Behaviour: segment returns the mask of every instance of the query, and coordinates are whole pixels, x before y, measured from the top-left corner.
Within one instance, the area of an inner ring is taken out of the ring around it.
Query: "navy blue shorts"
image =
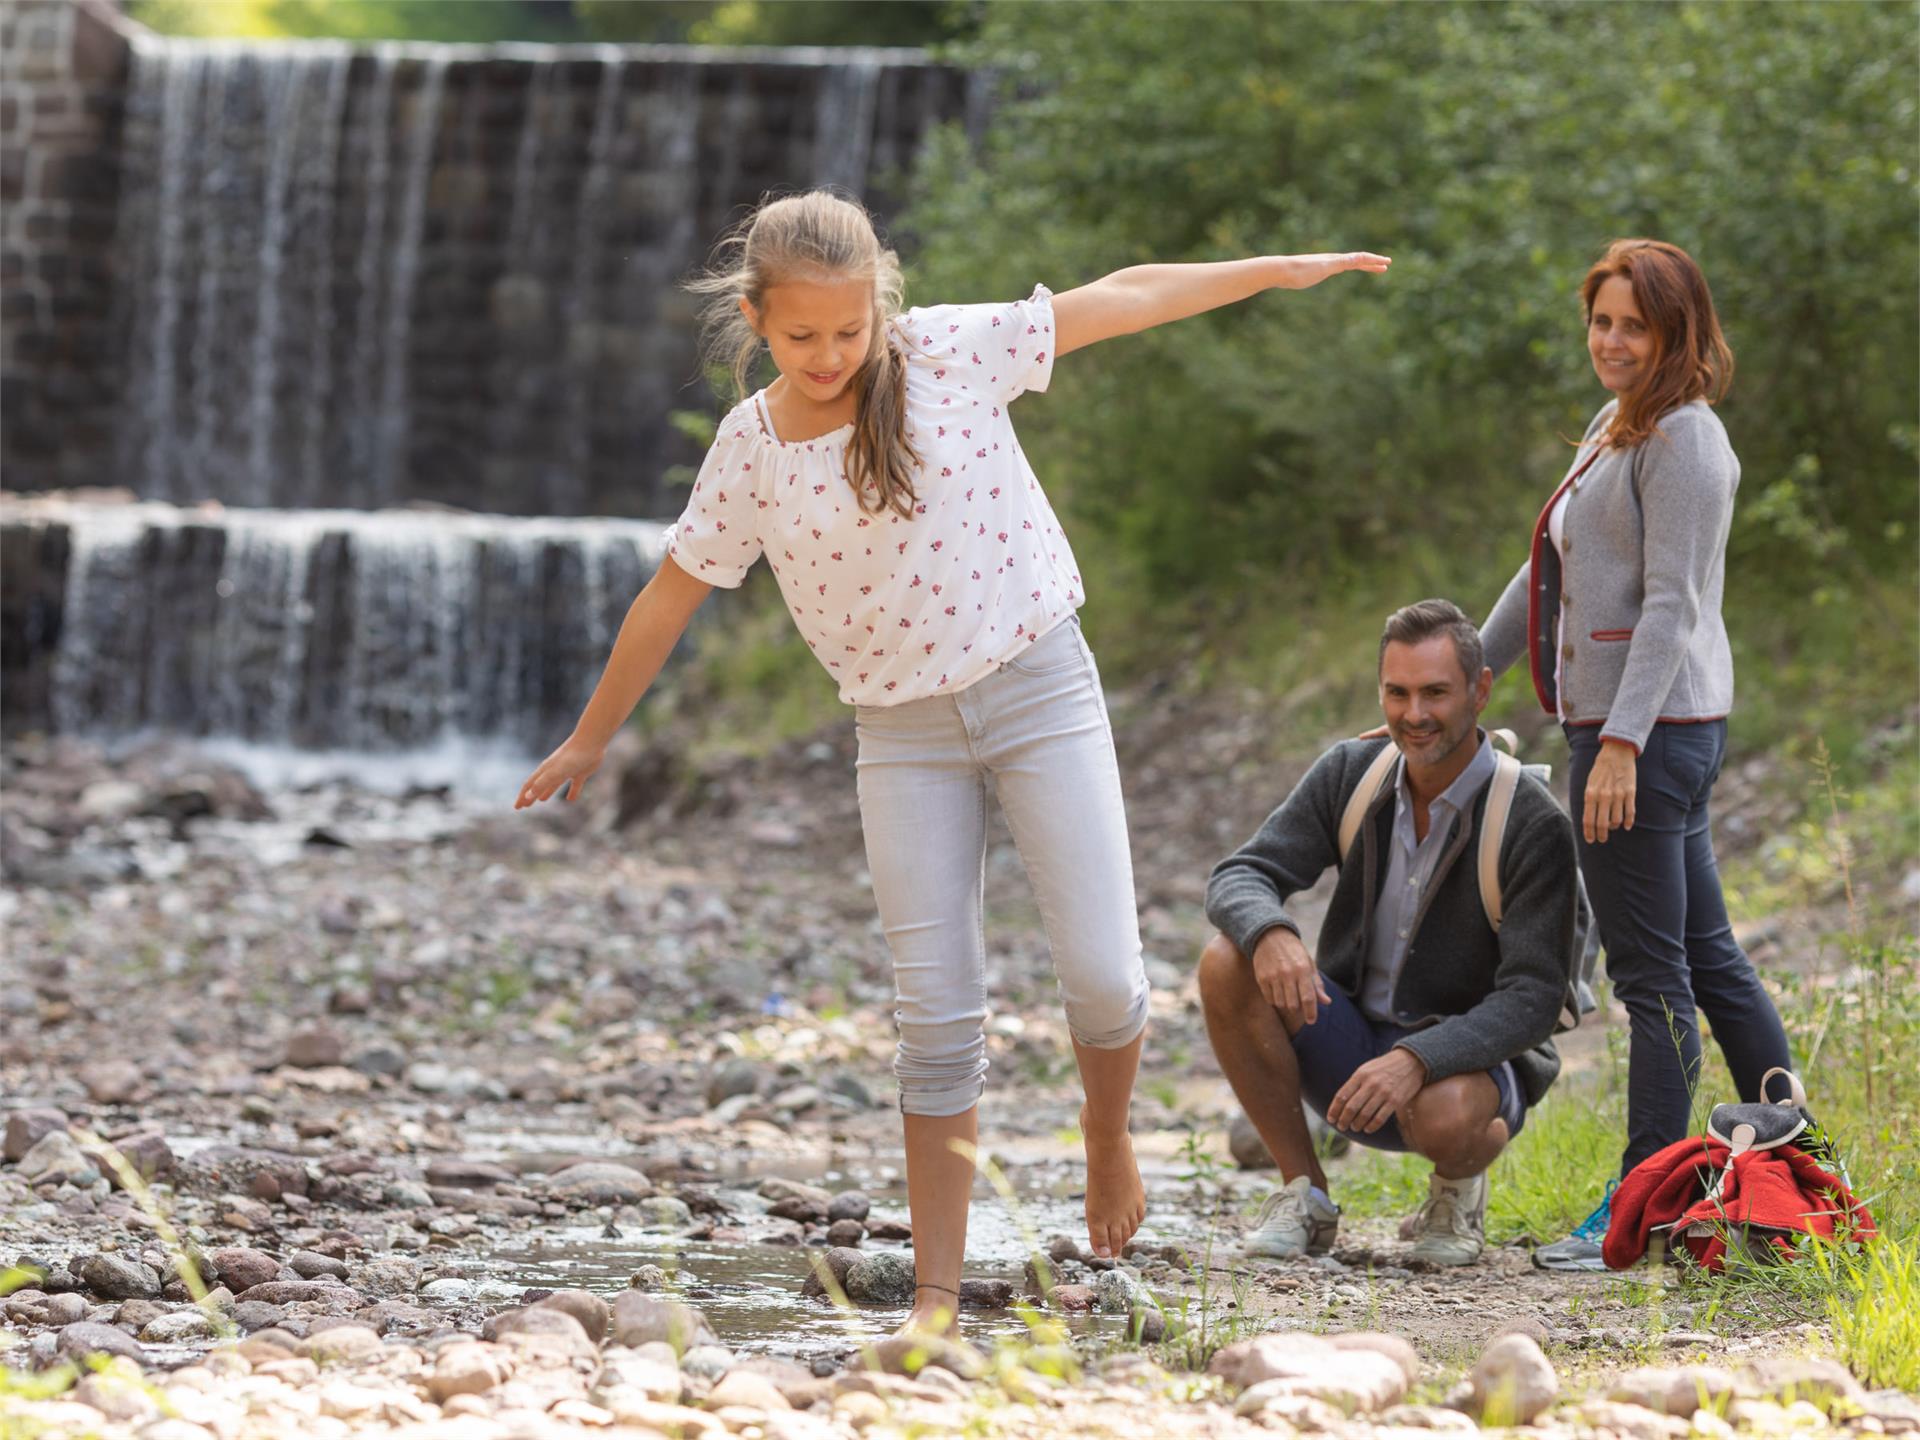
[[[1303,1098],[1323,1120],[1335,1096],[1361,1065],[1385,1054],[1413,1029],[1370,1020],[1344,992],[1329,984],[1330,1003],[1321,1002],[1316,1019],[1291,1037],[1299,1065]],[[1525,1107],[1511,1063],[1505,1061],[1487,1072],[1499,1092],[1499,1117],[1506,1121],[1510,1137],[1518,1134],[1525,1122]],[[1397,1121],[1391,1117],[1373,1133],[1340,1130],[1351,1140],[1372,1148],[1403,1152],[1410,1148],[1398,1130]]]

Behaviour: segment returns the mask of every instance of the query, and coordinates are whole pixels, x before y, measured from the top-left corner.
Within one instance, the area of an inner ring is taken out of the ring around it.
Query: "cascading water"
[[[673,412],[712,410],[695,377],[692,307],[677,285],[714,237],[765,191],[830,183],[856,195],[899,173],[930,126],[967,110],[966,78],[911,51],[713,51],[666,47],[475,47],[143,39],[134,44],[123,134],[115,303],[124,382],[117,482],[142,497],[136,505],[13,499],[0,506],[0,544],[21,581],[8,591],[7,725],[108,737],[155,730],[310,750],[400,753],[455,740],[542,751],[566,733],[590,693],[629,604],[658,563],[659,527],[636,518],[678,509],[669,474],[698,456]]]
[[[152,730],[353,751],[401,750],[465,737],[508,741],[532,750],[565,735],[590,694],[629,604],[660,561],[661,527],[640,521],[512,518],[417,512],[190,510],[157,502],[101,505],[50,501],[9,501],[8,529],[63,533],[65,583],[50,688],[51,722],[62,733],[110,737]]]
[[[130,398],[120,421],[121,480],[146,498],[256,506],[380,507],[422,500],[496,513],[661,514],[674,506],[662,474],[697,457],[671,419],[675,408],[702,410],[690,309],[672,287],[702,260],[705,245],[765,191],[830,183],[857,195],[900,170],[930,125],[963,112],[964,78],[907,50],[721,52],[665,47],[480,48],[389,44],[355,51],[334,43],[146,40],[135,49],[127,112],[118,270],[125,278],[124,370]]]

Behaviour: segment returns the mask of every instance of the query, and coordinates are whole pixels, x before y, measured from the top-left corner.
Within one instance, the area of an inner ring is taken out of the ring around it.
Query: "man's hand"
[[[1285,925],[1276,925],[1262,935],[1256,946],[1252,964],[1256,981],[1266,1000],[1280,1011],[1290,1033],[1315,1021],[1320,1004],[1332,1002],[1322,977],[1300,937]]]
[[[1397,1048],[1359,1067],[1330,1103],[1325,1119],[1337,1129],[1368,1135],[1378,1130],[1426,1085],[1426,1064],[1409,1049]]]

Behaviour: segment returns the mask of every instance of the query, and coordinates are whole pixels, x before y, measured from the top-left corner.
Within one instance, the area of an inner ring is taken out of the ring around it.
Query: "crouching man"
[[[1378,655],[1379,693],[1389,737],[1346,740],[1324,753],[1252,839],[1213,869],[1206,912],[1219,931],[1200,957],[1200,987],[1211,1044],[1245,1111],[1278,1164],[1284,1185],[1266,1201],[1242,1254],[1280,1259],[1331,1248],[1339,1215],[1309,1136],[1302,1100],[1358,1144],[1417,1152],[1434,1163],[1428,1200],[1401,1228],[1416,1258],[1443,1265],[1471,1263],[1483,1250],[1488,1170],[1560,1070],[1551,1037],[1567,996],[1576,912],[1575,846],[1570,822],[1543,784],[1497,756],[1477,721],[1492,685],[1476,628],[1455,605],[1432,599],[1400,610],[1388,619]],[[1333,865],[1338,879],[1313,955],[1286,906]],[[1477,837],[1490,820],[1496,845],[1481,853]],[[1481,867],[1498,864],[1483,894]],[[1398,758],[1375,762],[1392,745]]]

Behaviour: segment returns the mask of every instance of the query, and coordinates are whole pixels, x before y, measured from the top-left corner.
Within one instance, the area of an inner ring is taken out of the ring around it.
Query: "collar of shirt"
[[[1438,831],[1448,828],[1438,823],[1434,812],[1440,807],[1446,807],[1445,818],[1448,823],[1469,806],[1478,792],[1491,778],[1496,768],[1495,755],[1491,738],[1485,731],[1479,731],[1479,746],[1473,758],[1447,789],[1430,803],[1429,840]],[[1404,758],[1399,762],[1395,822],[1395,831],[1410,853],[1420,848],[1414,832],[1411,791]]]

